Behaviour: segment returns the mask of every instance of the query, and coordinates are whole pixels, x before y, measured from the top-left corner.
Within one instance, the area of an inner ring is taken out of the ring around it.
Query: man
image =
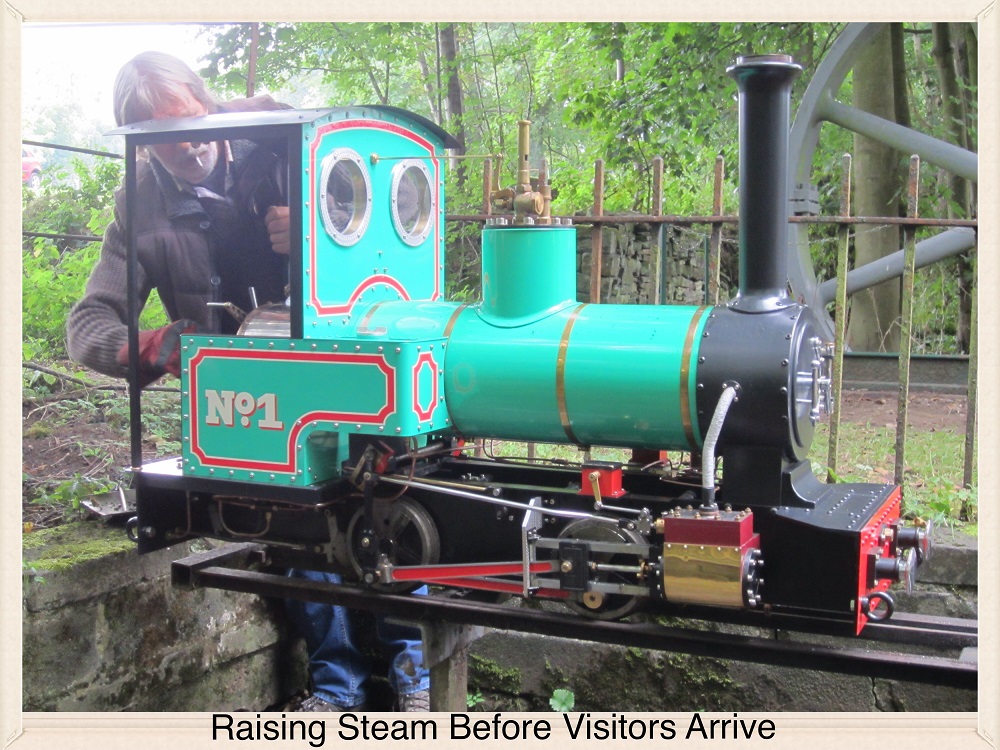
[[[192,331],[235,333],[237,321],[208,302],[230,302],[247,311],[254,295],[258,304],[283,300],[288,279],[289,207],[280,205],[285,165],[267,145],[236,139],[228,142],[160,144],[148,147],[147,157],[137,164],[135,205],[141,208],[133,215],[138,263],[137,282],[142,305],[155,287],[172,323],[156,330],[139,332],[140,379],[144,387],[168,372],[179,376],[179,336]],[[70,357],[95,370],[114,376],[126,377],[128,362],[124,190],[116,193],[114,220],[105,233],[99,261],[92,272],[83,299],[72,309],[66,325]],[[266,96],[226,103],[217,102],[197,75],[179,59],[161,52],[143,52],[124,66],[117,76],[114,94],[115,115],[118,126],[146,120],[199,116],[218,111],[254,111],[286,108]],[[286,607],[295,628],[305,637],[314,687],[313,694],[298,709],[309,711],[362,710],[365,706],[365,682],[372,670],[369,662],[354,645],[345,608],[290,601]],[[429,682],[417,630],[376,619],[379,637],[394,653],[390,678],[402,710],[427,711]],[[338,582],[336,575],[294,570],[289,575]]]

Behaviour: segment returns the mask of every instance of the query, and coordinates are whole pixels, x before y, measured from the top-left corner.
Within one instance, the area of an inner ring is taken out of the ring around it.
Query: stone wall
[[[632,223],[604,225],[602,233],[602,275],[601,302],[620,304],[656,304],[660,277],[659,231],[657,225]],[[705,300],[705,264],[706,256],[704,234],[672,226],[663,226],[664,255],[666,264],[666,292],[661,301],[667,304],[703,304]],[[589,302],[593,225],[577,225],[577,288],[579,302]]]
[[[121,545],[125,532],[96,523],[71,524],[52,531],[44,546],[25,550],[26,573],[23,580],[22,708],[26,711],[147,711],[262,710],[305,686],[306,672],[300,643],[288,640],[280,602],[210,589],[186,590],[170,585],[170,562],[193,552],[191,543],[139,557],[129,543]],[[199,549],[210,543],[199,540]]]
[[[604,224],[602,235],[602,302],[620,304],[657,304],[658,287],[661,283],[659,241],[659,229],[657,225],[638,223]],[[676,226],[663,226],[664,256],[666,260],[666,293],[661,302],[667,304],[701,305],[705,302],[706,233],[703,228],[693,229]],[[590,278],[593,225],[580,223],[575,226],[577,233],[577,301],[590,303]],[[479,235],[463,236],[461,247],[449,247],[449,257],[472,255],[478,257],[481,250]],[[728,297],[723,279],[723,300]]]

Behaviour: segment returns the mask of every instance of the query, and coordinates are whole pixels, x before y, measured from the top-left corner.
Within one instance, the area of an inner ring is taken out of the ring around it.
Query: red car
[[[41,164],[37,157],[29,148],[22,146],[22,183],[32,189],[37,189],[41,183]]]

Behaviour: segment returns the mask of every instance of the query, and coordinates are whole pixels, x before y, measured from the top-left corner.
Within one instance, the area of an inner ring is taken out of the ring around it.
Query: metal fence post
[[[592,229],[592,246],[590,292],[590,303],[595,304],[601,302],[602,271],[603,239],[603,225],[599,222],[595,222]],[[599,159],[595,163],[594,185],[593,190],[594,199],[593,214],[595,218],[603,216],[604,164],[603,160]]]
[[[973,485],[973,478],[976,455],[975,448],[978,427],[977,416],[978,391],[977,387],[978,355],[978,282],[972,288],[968,375],[966,428],[964,454],[963,489],[970,489]],[[972,513],[971,503],[967,499],[963,499],[959,513],[961,520],[970,520]],[[978,245],[972,255],[974,264],[976,262]]]
[[[712,224],[709,238],[708,257],[706,263],[706,300],[708,304],[714,305],[718,304],[720,295],[721,243],[723,227],[723,222],[717,221]],[[718,155],[715,160],[714,173],[713,202],[713,216],[722,218],[723,209],[724,156]]]
[[[897,414],[894,482],[902,488],[905,468],[905,443],[907,428],[907,413],[909,386],[910,360],[912,345],[913,299],[915,268],[916,242],[916,227],[912,225],[904,225],[904,260],[902,284],[900,346],[899,357],[899,390]],[[915,219],[918,215],[919,181],[920,161],[919,156],[913,155],[910,160],[908,194],[908,217]]]
[[[656,225],[657,251],[655,258],[656,266],[655,270],[652,274],[654,281],[654,289],[652,301],[655,304],[664,304],[666,300],[667,281],[666,276],[666,257],[664,237],[664,226],[662,222]],[[654,157],[652,165],[652,182],[651,215],[655,217],[661,216],[663,212],[663,192],[662,187],[664,166],[662,157]]]
[[[839,465],[838,459],[844,353],[846,346],[847,304],[847,281],[850,234],[850,225],[844,222],[838,229],[837,287],[834,316],[836,329],[835,334],[835,349],[832,376],[833,412],[831,416],[829,440],[827,482],[832,483],[837,481]],[[842,181],[840,199],[840,216],[850,217],[852,156],[845,153],[842,158]]]
[[[484,160],[483,183],[483,214],[486,216],[492,216],[492,208],[491,195],[493,179],[493,161],[492,157],[488,157]]]

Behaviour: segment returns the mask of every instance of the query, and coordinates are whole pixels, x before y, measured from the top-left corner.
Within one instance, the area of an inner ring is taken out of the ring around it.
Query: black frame
[[[126,206],[124,218],[126,245],[127,305],[129,355],[127,379],[130,403],[130,433],[132,470],[142,468],[141,389],[139,383],[138,326],[139,308],[137,281],[137,258],[134,215],[136,207],[129,197],[137,193],[137,149],[145,146],[194,140],[205,141],[228,140],[238,138],[249,140],[261,139],[274,141],[284,138],[286,143],[288,198],[291,240],[289,262],[291,269],[301,268],[302,259],[302,189],[299,174],[303,152],[302,131],[304,126],[332,113],[332,109],[282,110],[247,113],[218,113],[195,117],[146,121],[132,124],[111,131],[106,135],[123,135],[125,139],[125,184]],[[291,337],[303,338],[301,273],[289,272],[291,306]]]

